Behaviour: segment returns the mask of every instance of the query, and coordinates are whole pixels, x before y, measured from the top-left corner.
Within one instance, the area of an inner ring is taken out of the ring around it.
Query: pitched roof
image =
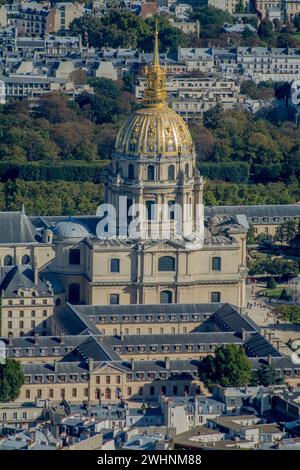
[[[0,212],[0,243],[3,244],[32,243],[37,242],[36,238],[37,234],[35,228],[31,223],[28,217],[22,212]]]
[[[0,269],[0,289],[1,295],[6,297],[15,295],[20,288],[27,289],[33,289],[37,290],[42,295],[46,296],[50,296],[52,292],[48,286],[39,278],[37,286],[34,281],[34,273],[31,267],[24,265],[19,266],[14,266],[9,269],[5,268]]]

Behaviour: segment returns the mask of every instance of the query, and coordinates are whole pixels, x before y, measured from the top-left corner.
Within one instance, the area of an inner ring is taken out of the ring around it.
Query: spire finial
[[[159,54],[158,37],[158,22],[157,19],[155,24],[154,41],[154,45],[153,62],[153,66],[155,67],[159,66]]]
[[[159,60],[159,54],[158,31],[158,24],[156,19],[156,23],[154,35],[154,40],[153,63],[149,68],[147,72],[147,81],[143,101],[146,106],[162,106],[166,104],[167,95],[166,90],[166,67],[160,65]]]

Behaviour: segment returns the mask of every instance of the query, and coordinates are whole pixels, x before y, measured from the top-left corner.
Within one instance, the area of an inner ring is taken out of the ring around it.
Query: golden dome
[[[127,154],[152,156],[159,155],[173,155],[191,153],[193,148],[192,137],[186,124],[180,116],[172,109],[166,106],[158,108],[154,107],[143,108],[137,111],[129,117],[120,130],[116,142],[116,152]]]
[[[152,65],[147,73],[147,80],[143,102],[143,108],[132,114],[126,121],[120,130],[116,140],[115,150],[119,153],[124,154],[152,156],[160,155],[165,156],[172,156],[180,154],[190,154],[193,150],[193,143],[191,135],[187,125],[181,117],[172,109],[167,106],[166,100],[167,96],[166,89],[166,67],[159,65],[158,44],[158,33],[156,29],[155,36],[154,57]]]

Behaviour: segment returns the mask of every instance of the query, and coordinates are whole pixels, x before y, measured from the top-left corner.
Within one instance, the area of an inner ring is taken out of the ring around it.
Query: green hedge
[[[102,161],[96,164],[79,163],[75,162],[59,163],[55,165],[51,164],[23,163],[0,162],[0,181],[3,182],[10,180],[20,179],[26,181],[78,181],[98,183],[103,182],[104,171],[109,166],[109,161]]]
[[[26,181],[77,181],[99,183],[103,182],[104,172],[110,162],[106,160],[98,163],[86,163],[68,162],[55,164],[25,163],[0,162],[0,182],[4,182],[11,180],[20,179]],[[224,163],[208,162],[203,162],[198,164],[199,172],[206,178],[210,180],[221,180],[226,182],[239,183],[247,183],[249,176],[249,165],[245,162],[228,162]]]
[[[250,166],[248,163],[244,162],[199,162],[198,167],[200,174],[204,176],[204,178],[211,180],[221,180],[226,182],[239,183],[245,183],[249,180]]]

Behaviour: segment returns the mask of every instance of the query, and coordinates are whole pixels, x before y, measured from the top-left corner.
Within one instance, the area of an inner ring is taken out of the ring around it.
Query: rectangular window
[[[80,265],[80,249],[70,249],[69,252],[69,264],[72,265]]]
[[[119,303],[119,294],[110,294],[110,304],[113,305],[118,305]]]
[[[75,397],[73,398],[77,397],[77,389],[76,388],[72,388],[72,397]]]
[[[147,219],[150,220],[154,220],[155,218],[155,213],[154,215],[155,209],[154,211],[155,203],[154,201],[146,201],[146,207]]]
[[[221,271],[221,258],[219,257],[213,257],[212,260],[212,270],[215,271]]]
[[[211,295],[211,302],[216,303],[214,302],[218,302],[219,303],[221,299],[221,295],[220,292],[212,292]]]
[[[120,260],[116,258],[112,259],[111,258],[110,267],[110,271],[113,273],[119,273],[120,271]]]

